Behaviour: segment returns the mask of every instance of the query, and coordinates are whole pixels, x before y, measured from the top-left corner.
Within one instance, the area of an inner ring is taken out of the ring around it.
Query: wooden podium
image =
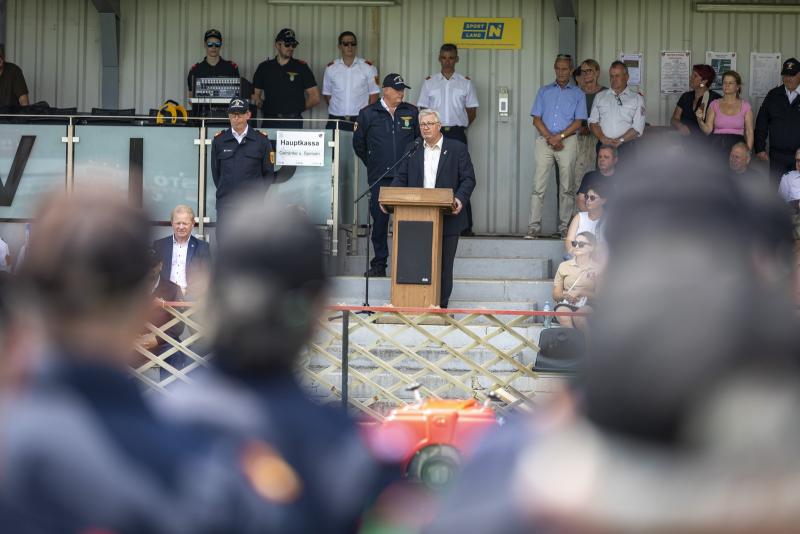
[[[391,304],[398,307],[419,307],[440,306],[441,273],[441,259],[443,212],[451,210],[454,200],[453,190],[447,188],[434,188],[382,187],[380,191],[379,203],[394,209],[393,240],[391,267]]]

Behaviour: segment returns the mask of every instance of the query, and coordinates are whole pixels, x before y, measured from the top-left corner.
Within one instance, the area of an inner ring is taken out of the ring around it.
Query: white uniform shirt
[[[448,81],[441,73],[430,76],[424,81],[417,104],[417,106],[436,110],[441,115],[442,126],[458,126],[467,127],[469,123],[466,108],[477,108],[479,105],[473,81],[455,72]]]
[[[340,57],[327,66],[324,72],[322,94],[331,97],[329,105],[329,114],[343,116],[357,116],[360,110],[369,104],[369,95],[381,93],[377,83],[377,68],[363,59],[356,57],[349,68]]]
[[[787,203],[795,200],[800,200],[800,172],[795,170],[785,173],[781,179],[779,187],[779,194]]]
[[[439,140],[432,146],[430,146],[426,143],[424,143],[424,188],[435,188],[438,166],[442,150],[443,140],[443,136],[440,136]]]
[[[188,285],[186,278],[186,266],[188,251],[189,240],[182,244],[177,242],[173,235],[172,261],[170,275],[170,281],[171,281],[183,289],[185,289]]]
[[[6,258],[9,254],[9,246],[4,240],[0,238],[0,271],[9,272],[11,266],[6,263]]]
[[[643,96],[627,87],[617,96],[612,89],[607,89],[598,93],[594,100],[590,116],[588,120],[590,124],[599,123],[602,131],[605,136],[612,139],[617,139],[623,136],[628,129],[633,128],[642,136],[645,125],[645,105]]]
[[[247,134],[249,129],[249,127],[247,124],[242,134],[240,135],[232,128],[231,127],[231,132],[233,136],[240,145]]]
[[[794,100],[800,93],[797,88],[796,90],[791,91],[787,88],[784,86],[790,105]]]

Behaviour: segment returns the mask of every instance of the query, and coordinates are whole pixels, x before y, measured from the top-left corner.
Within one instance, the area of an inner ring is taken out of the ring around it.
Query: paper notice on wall
[[[325,132],[308,130],[299,131],[295,130],[290,131],[278,130],[276,137],[276,163],[280,166],[312,166],[321,167],[325,165]]]
[[[628,85],[638,86],[642,85],[643,75],[643,55],[640,53],[625,53],[623,52],[619,54],[619,60],[623,62],[627,66],[629,75]]]
[[[781,83],[782,57],[780,53],[763,53],[751,52],[750,61],[749,94],[753,97],[765,97],[769,91]]]
[[[714,89],[721,89],[722,85],[722,74],[729,70],[736,70],[736,52],[720,52],[706,51],[706,64],[710,65],[716,72],[716,76],[711,88]]]
[[[689,90],[689,79],[691,72],[691,51],[661,51],[661,93],[665,94],[682,93]]]

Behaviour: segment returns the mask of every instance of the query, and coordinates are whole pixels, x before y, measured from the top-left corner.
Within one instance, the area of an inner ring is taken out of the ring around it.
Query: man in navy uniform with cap
[[[800,83],[800,62],[794,58],[790,58],[783,63],[781,72],[783,84],[771,90],[764,99],[756,119],[754,150],[758,159],[770,162],[770,178],[776,188],[782,175],[794,167],[795,152],[800,148]],[[769,137],[769,153],[765,148]]]
[[[217,223],[221,222],[223,212],[228,208],[235,192],[245,186],[262,186],[265,192],[274,177],[274,152],[266,133],[251,128],[247,125],[251,115],[247,101],[240,98],[233,98],[229,104],[228,115],[232,127],[219,132],[213,139],[211,153],[211,171],[216,190]]]
[[[222,35],[220,31],[215,29],[210,29],[204,33],[204,45],[206,49],[206,55],[202,61],[193,65],[189,71],[187,78],[188,94],[190,99],[193,96],[195,87],[195,80],[198,78],[215,77],[227,77],[240,78],[240,73],[237,64],[232,61],[226,60],[221,57]],[[201,105],[199,111],[204,111],[204,106]],[[196,106],[193,106],[193,111],[197,112]]]
[[[285,27],[276,35],[275,42],[276,56],[259,64],[253,78],[255,105],[262,109],[262,116],[266,118],[297,119],[267,122],[270,127],[303,129],[302,112],[312,108],[320,102],[320,91],[309,65],[304,61],[293,58],[294,52],[299,43],[293,30]]]
[[[410,89],[399,74],[393,73],[386,76],[383,81],[382,98],[377,102],[363,108],[359,113],[355,132],[353,136],[353,147],[356,154],[366,165],[368,174],[368,182],[370,187],[405,154],[406,146],[420,136],[417,106],[403,101],[405,89]],[[374,254],[369,271],[364,276],[385,277],[388,258],[388,248],[387,239],[389,215],[381,210],[378,200],[380,187],[389,186],[397,175],[399,168],[395,167],[383,178],[370,195],[370,212],[373,222],[371,238],[374,250]]]

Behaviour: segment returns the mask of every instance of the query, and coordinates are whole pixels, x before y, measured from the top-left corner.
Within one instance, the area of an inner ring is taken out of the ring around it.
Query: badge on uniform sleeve
[[[353,126],[353,132],[355,132],[358,128],[358,124],[356,121]]]
[[[402,116],[400,117],[404,122],[404,127],[409,129],[411,121],[413,118],[413,116]]]
[[[288,72],[287,70],[287,74],[289,75],[290,82],[292,82],[296,79],[294,78],[300,73],[292,72]]]
[[[269,159],[271,164],[274,165],[275,165],[276,157],[276,155],[274,151],[270,151],[269,154]]]
[[[241,455],[241,470],[255,492],[266,501],[276,504],[284,505],[294,503],[300,496],[304,485],[298,474],[290,464],[273,447],[266,443],[258,441],[251,441],[245,445]]]

